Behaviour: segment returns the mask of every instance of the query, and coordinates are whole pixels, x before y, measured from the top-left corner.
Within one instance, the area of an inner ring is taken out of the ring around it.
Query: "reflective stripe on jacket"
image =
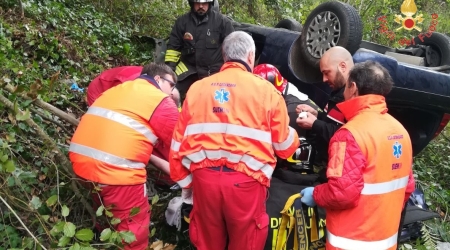
[[[75,174],[83,178],[98,183],[112,185],[129,185],[146,183],[146,172],[145,167],[148,162],[154,146],[158,139],[153,128],[149,125],[149,121],[158,105],[168,96],[143,77],[132,81],[126,82],[104,92],[88,110],[82,118],[72,139],[69,150],[69,154]]]
[[[408,133],[400,123],[388,114],[384,97],[376,95],[363,95],[337,105],[348,121],[333,137],[330,143],[330,157],[327,170],[328,183],[317,186],[314,191],[314,198],[319,206],[326,208],[327,216],[327,249],[362,249],[367,250],[396,249],[398,232],[401,213],[404,204],[405,194],[415,187],[412,177],[412,147],[410,138]]]
[[[299,145],[298,136],[294,129],[290,128],[286,107],[283,98],[269,82],[249,72],[243,64],[236,62],[228,62],[223,65],[221,72],[194,83],[187,94],[173,137],[170,156],[171,178],[182,187],[189,187],[192,180],[190,173],[199,168],[219,166],[225,165],[230,168],[245,173],[254,178],[264,185],[268,186],[276,163],[275,154],[284,159],[292,155]]]

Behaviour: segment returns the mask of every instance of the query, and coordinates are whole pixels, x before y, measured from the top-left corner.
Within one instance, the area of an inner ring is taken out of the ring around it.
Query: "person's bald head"
[[[349,51],[344,48],[340,46],[335,46],[326,51],[323,55],[320,61],[320,69],[323,75],[323,82],[325,82],[334,90],[344,87],[349,75],[350,70],[353,68],[354,64],[352,56]]]

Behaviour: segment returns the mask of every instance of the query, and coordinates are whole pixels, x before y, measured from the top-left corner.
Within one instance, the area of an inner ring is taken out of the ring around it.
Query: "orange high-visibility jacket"
[[[132,185],[146,183],[146,171],[145,167],[149,160],[154,146],[158,139],[164,141],[161,137],[163,128],[168,126],[161,121],[151,122],[156,119],[157,113],[161,106],[170,105],[169,109],[161,110],[165,113],[170,113],[175,116],[171,130],[167,132],[166,147],[170,148],[170,141],[174,126],[178,117],[178,112],[175,104],[168,96],[159,89],[153,78],[142,76],[134,80],[118,85],[104,92],[88,110],[82,118],[72,139],[69,150],[69,154],[75,174],[83,178],[98,183],[112,185]],[[169,120],[165,117],[160,119]]]
[[[395,118],[388,114],[384,97],[377,95],[363,95],[337,105],[348,122],[331,138],[329,153],[329,161],[327,171],[328,183],[316,186],[313,193],[316,203],[326,209],[327,234],[327,249],[369,250],[396,249],[401,212],[406,200],[414,189],[414,179],[412,175],[412,164],[413,158],[411,141],[407,131]]]
[[[222,67],[220,72],[196,82],[189,88],[173,137],[170,154],[170,172],[171,178],[184,188],[190,187],[192,178],[190,173],[200,168],[219,166],[224,166],[246,174],[254,178],[264,185],[268,186],[276,163],[275,154],[285,159],[292,155],[299,145],[298,134],[290,127],[285,102],[273,85],[264,79],[249,72],[249,68],[238,62],[227,62]]]

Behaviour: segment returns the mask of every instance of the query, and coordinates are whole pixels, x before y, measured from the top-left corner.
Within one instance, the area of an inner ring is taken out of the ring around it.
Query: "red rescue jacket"
[[[142,66],[121,66],[123,67],[118,67],[107,70],[103,72],[90,83],[88,87],[87,93],[87,97],[88,105],[91,106],[98,97],[105,91],[115,86],[127,81],[136,79],[141,73],[143,68]]]

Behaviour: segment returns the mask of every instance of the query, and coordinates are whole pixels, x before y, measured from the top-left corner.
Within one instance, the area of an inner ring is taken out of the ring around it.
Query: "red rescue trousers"
[[[219,167],[215,168],[204,168],[193,171],[193,209],[190,215],[189,233],[191,242],[199,250],[227,249],[230,250],[263,250],[268,233],[269,218],[267,213],[265,204],[267,195],[267,188],[254,179],[242,173],[234,171],[225,167]]]
[[[150,218],[150,207],[147,196],[146,184],[141,184],[139,185],[123,185],[125,186],[100,185],[101,191],[98,193],[92,193],[92,197],[94,201],[94,205],[98,207],[98,206],[102,205],[107,208],[109,207],[113,207],[108,210],[112,213],[114,218],[118,218],[122,221],[114,227],[116,231],[132,231],[137,239],[129,245],[124,242],[125,250],[144,250],[148,248]],[[130,212],[133,207],[138,207],[140,212],[135,215],[130,217]],[[104,228],[97,228],[101,231]]]

